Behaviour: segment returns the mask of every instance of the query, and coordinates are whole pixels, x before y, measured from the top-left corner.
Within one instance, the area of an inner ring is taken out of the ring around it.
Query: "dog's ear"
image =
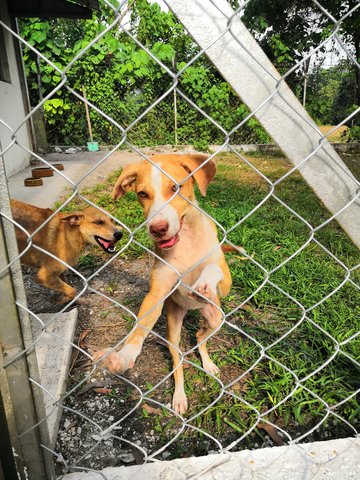
[[[123,170],[114,186],[112,193],[112,198],[115,200],[123,196],[126,192],[131,190],[134,191],[135,187],[135,181],[136,181],[139,164],[132,164],[126,166]]]
[[[79,226],[84,218],[84,215],[78,212],[73,212],[73,213],[61,219],[62,222],[67,222],[72,226]]]
[[[202,154],[190,154],[188,155],[184,155],[181,161],[181,165],[190,173],[203,164],[204,164],[201,168],[194,173],[193,177],[197,183],[201,194],[204,196],[206,195],[206,191],[209,184],[214,178],[216,171],[216,165],[212,160],[206,161],[208,157]]]

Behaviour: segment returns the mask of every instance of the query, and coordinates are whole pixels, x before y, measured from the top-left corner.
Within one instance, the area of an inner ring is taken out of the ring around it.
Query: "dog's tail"
[[[225,244],[221,245],[221,248],[224,253],[229,253],[233,252],[245,254],[247,253],[245,249],[243,247],[237,246],[236,247],[229,245],[223,245]]]

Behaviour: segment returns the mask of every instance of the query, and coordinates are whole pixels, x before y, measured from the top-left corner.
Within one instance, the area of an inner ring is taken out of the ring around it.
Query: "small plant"
[[[86,253],[88,254],[83,255],[80,257],[78,265],[82,268],[95,268],[97,265],[99,261],[98,257],[91,253]]]
[[[118,284],[114,281],[109,280],[105,288],[106,292],[107,292],[112,296],[117,289],[118,288]]]

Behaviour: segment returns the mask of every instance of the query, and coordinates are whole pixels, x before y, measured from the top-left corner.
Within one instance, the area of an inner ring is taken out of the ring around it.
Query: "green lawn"
[[[360,335],[342,346],[333,359],[317,373],[311,374],[336,354],[337,342],[344,342],[360,330],[360,292],[349,280],[325,301],[320,301],[335,290],[346,277],[347,271],[314,240],[291,260],[280,268],[275,268],[301,247],[309,237],[309,228],[290,211],[273,198],[269,198],[261,207],[229,234],[228,239],[235,244],[243,246],[253,259],[269,272],[273,270],[266,285],[254,296],[254,292],[265,279],[264,271],[251,260],[241,261],[235,254],[227,254],[233,278],[233,288],[223,303],[228,323],[209,344],[212,357],[221,369],[224,385],[235,380],[253,366],[250,372],[233,384],[209,410],[192,420],[191,424],[215,435],[225,436],[229,440],[242,436],[253,424],[261,413],[266,419],[295,435],[300,435],[314,426],[326,416],[328,404],[339,415],[356,428],[360,426],[360,408],[356,395],[340,405],[336,405],[357,390],[360,382],[360,371],[351,358],[360,363]],[[233,154],[220,154],[218,158],[216,180],[209,186],[207,198],[199,198],[201,207],[218,221],[225,229],[230,229],[258,204],[270,190],[267,183],[256,173]],[[320,224],[330,216],[316,196],[298,174],[293,174],[277,187],[275,194],[314,227]],[[105,183],[84,192],[86,196],[110,212],[132,229],[144,220],[134,194],[129,194],[115,204],[110,196],[112,186],[119,172],[115,172]],[[193,368],[185,371],[187,393],[190,398],[191,409],[189,416],[195,415],[210,404],[222,392],[219,383]],[[316,233],[315,238],[350,269],[359,263],[359,252],[334,220]],[[273,182],[291,168],[287,159],[256,155],[248,159]],[[310,438],[331,438],[352,434],[351,428],[339,417],[331,415]],[[248,446],[254,446],[263,433],[258,429],[247,437]],[[137,240],[151,248],[151,242],[143,228],[136,235]],[[133,244],[126,251],[126,255],[136,257],[144,253],[141,248]],[[350,279],[359,286],[360,280],[359,268],[351,273]],[[249,298],[247,305],[240,309],[236,307]],[[297,328],[279,341],[291,328],[298,324]],[[278,403],[293,391],[283,404]],[[199,363],[198,358],[193,354],[192,361]],[[77,208],[73,202],[68,208]]]

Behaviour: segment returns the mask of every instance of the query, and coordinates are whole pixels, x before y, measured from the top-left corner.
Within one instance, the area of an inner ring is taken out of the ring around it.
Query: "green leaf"
[[[46,34],[42,31],[36,31],[32,34],[32,38],[36,43],[40,43],[46,39]]]

